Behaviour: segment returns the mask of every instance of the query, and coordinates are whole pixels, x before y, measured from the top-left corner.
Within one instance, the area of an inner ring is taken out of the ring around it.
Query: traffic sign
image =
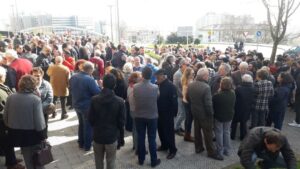
[[[259,37],[263,34],[262,33],[261,31],[257,31],[256,34],[257,37]]]
[[[244,32],[243,34],[245,38],[246,38],[249,32]]]

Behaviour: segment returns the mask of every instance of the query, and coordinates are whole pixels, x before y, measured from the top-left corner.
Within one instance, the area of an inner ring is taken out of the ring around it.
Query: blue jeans
[[[87,112],[77,109],[76,110],[77,116],[79,121],[78,132],[78,142],[80,147],[86,149],[84,150],[89,150],[91,148],[92,144],[92,128],[89,122],[88,121],[87,116]]]
[[[216,143],[217,151],[220,155],[224,155],[222,154],[226,153],[228,154],[231,148],[230,139],[230,131],[231,121],[227,122],[220,122],[217,120],[215,120],[214,124],[214,128],[216,139]]]
[[[266,168],[286,168],[287,166],[282,156],[280,155],[275,159],[274,159],[267,154],[268,153],[263,153],[259,154],[253,153],[252,158],[252,162],[255,163],[257,159],[258,158],[263,159],[263,167]]]
[[[183,103],[183,102],[182,98],[179,98],[178,96],[178,110],[177,117],[175,119],[175,128],[174,126],[175,131],[180,129],[181,127],[182,122],[185,120],[185,114],[186,116],[185,109]]]
[[[136,118],[135,118],[136,128],[138,135],[138,159],[140,164],[143,164],[145,159],[146,152],[145,143],[146,131],[147,129],[148,138],[149,148],[151,159],[151,164],[154,165],[155,165],[157,161],[157,157],[156,148],[157,150],[156,143],[156,139],[157,123],[157,119]]]

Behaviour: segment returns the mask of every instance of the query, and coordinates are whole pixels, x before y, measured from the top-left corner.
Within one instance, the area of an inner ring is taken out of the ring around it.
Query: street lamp
[[[112,5],[108,5],[108,6],[110,9],[110,19],[111,33],[111,40],[113,43],[113,25],[112,12]]]

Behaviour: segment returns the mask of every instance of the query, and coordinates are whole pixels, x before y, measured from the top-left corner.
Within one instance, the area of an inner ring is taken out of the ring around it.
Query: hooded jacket
[[[93,97],[92,99],[88,117],[91,125],[93,129],[93,138],[96,143],[101,144],[110,144],[114,143],[117,139],[121,130],[122,130],[124,126],[125,116],[125,105],[123,99],[115,95],[113,91],[109,89],[104,88],[99,95]]]

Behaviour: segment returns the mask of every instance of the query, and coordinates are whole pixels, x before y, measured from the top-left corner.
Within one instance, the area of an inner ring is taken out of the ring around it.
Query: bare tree
[[[272,64],[273,62],[274,64],[277,48],[280,42],[281,42],[285,35],[288,23],[288,19],[293,15],[298,8],[300,4],[300,2],[296,2],[296,0],[277,0],[277,5],[275,0],[262,0],[263,3],[267,11],[267,17],[270,30],[271,36],[273,40],[273,46],[270,60]]]

